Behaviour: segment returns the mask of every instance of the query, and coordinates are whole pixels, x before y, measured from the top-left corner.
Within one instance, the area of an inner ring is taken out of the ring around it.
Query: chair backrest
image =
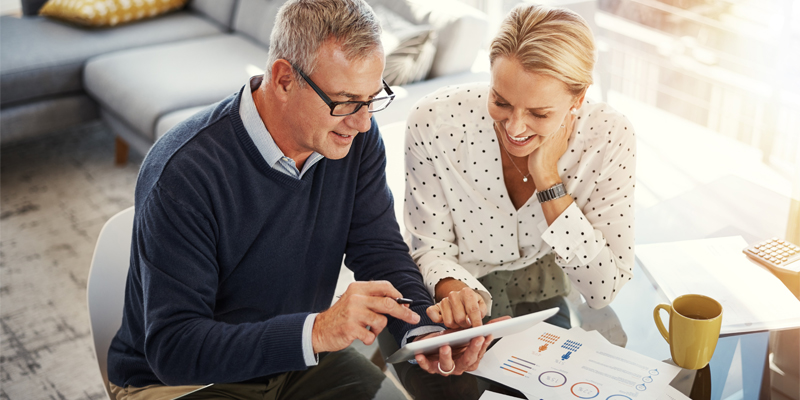
[[[133,227],[134,206],[120,212],[107,221],[100,233],[92,260],[87,286],[87,298],[91,327],[91,332],[96,356],[107,394],[113,399],[109,389],[107,371],[107,353],[112,340],[121,325],[123,312],[125,284],[129,268],[131,240]]]

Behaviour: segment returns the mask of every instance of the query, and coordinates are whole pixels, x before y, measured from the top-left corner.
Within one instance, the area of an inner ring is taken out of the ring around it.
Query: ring
[[[442,374],[446,376],[452,374],[454,371],[456,367],[454,362],[453,368],[449,371],[443,371],[441,367],[441,364],[437,362],[437,366],[439,370]]]

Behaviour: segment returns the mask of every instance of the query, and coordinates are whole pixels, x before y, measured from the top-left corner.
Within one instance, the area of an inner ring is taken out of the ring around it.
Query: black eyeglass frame
[[[365,102],[357,101],[334,102],[300,69],[292,63],[292,66],[299,74],[311,87],[329,107],[331,116],[346,116],[356,114],[363,106],[367,106],[368,113],[374,113],[386,109],[394,99],[395,95],[386,82],[382,78],[383,88],[389,96],[387,97],[374,98]],[[358,105],[353,112],[346,114],[334,114],[334,109],[341,104],[358,104]],[[388,98],[389,100],[385,107],[378,110],[370,110],[369,107],[373,102],[384,100]]]

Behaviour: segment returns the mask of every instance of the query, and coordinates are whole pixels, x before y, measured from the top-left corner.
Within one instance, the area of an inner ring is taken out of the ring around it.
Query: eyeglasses
[[[329,107],[331,116],[345,116],[354,114],[358,112],[362,106],[367,106],[368,112],[372,113],[386,109],[395,97],[395,95],[385,81],[382,80],[383,84],[383,90],[387,96],[383,97],[377,97],[365,102],[357,101],[334,102],[303,72],[296,66],[293,63],[292,66]]]

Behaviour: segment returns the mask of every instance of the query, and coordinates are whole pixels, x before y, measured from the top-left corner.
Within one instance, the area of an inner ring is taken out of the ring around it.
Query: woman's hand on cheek
[[[557,168],[557,162],[566,152],[568,145],[568,141],[573,129],[576,116],[568,113],[563,122],[564,127],[559,129],[554,133],[545,138],[542,144],[528,156],[528,169],[531,174],[538,188],[544,181],[543,177],[553,175],[557,178],[558,173]],[[545,189],[550,186],[540,188]]]

